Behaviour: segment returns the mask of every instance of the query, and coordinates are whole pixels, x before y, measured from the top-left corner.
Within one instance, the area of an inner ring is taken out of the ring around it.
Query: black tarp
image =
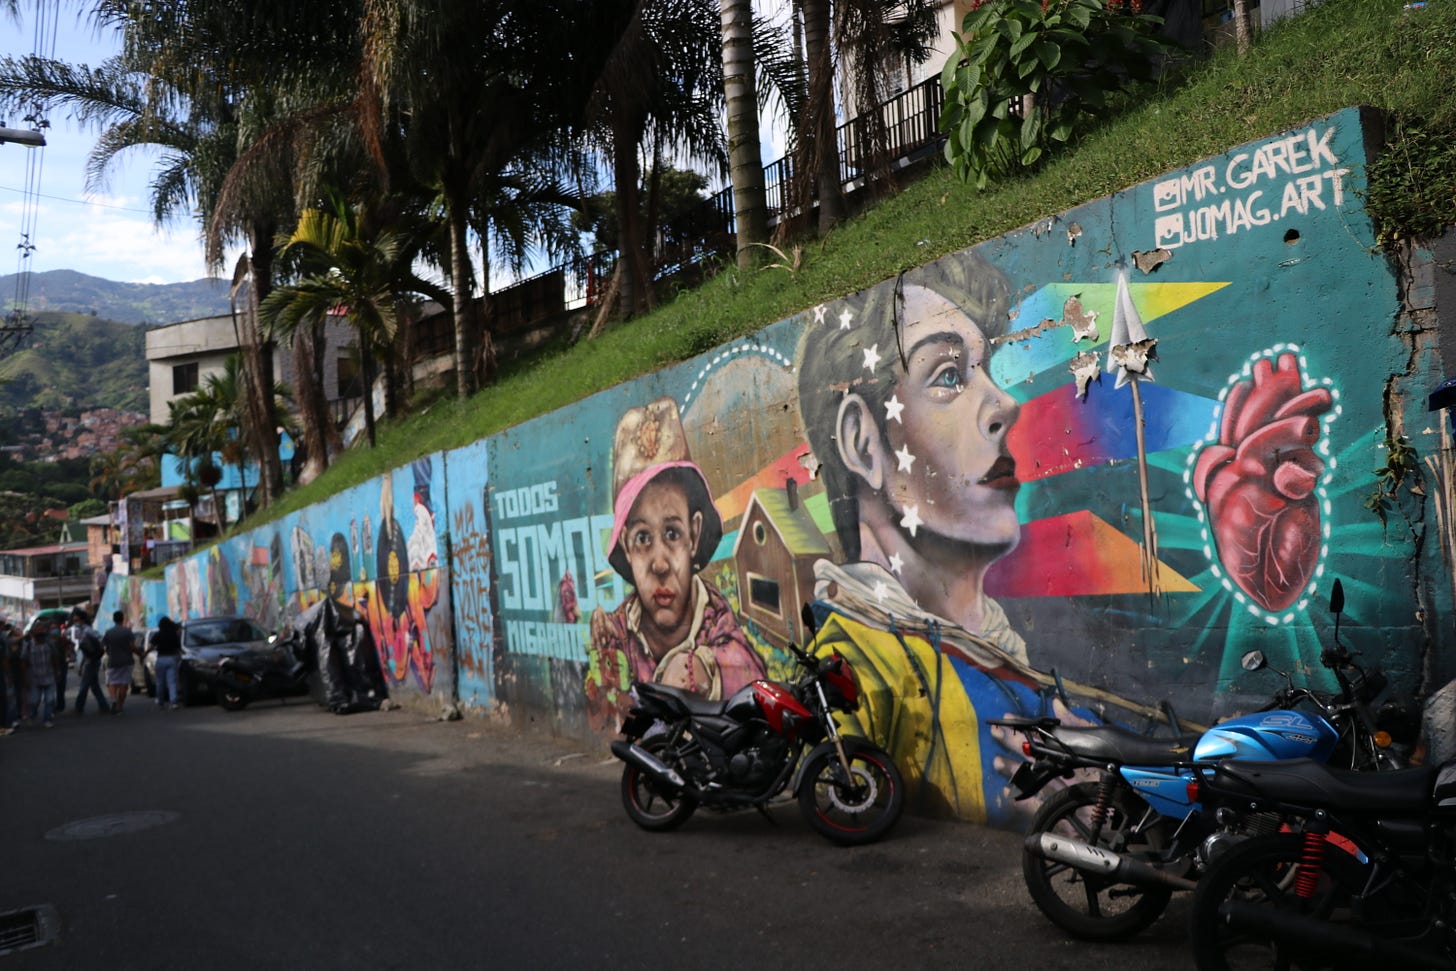
[[[314,651],[317,662],[315,699],[335,713],[340,714],[377,710],[387,697],[387,687],[370,630],[356,610],[327,597],[302,613],[293,623],[295,631]]]

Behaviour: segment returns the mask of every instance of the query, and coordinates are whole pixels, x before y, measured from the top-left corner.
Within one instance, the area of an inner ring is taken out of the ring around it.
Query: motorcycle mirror
[[[1252,672],[1261,670],[1267,666],[1267,659],[1261,650],[1251,650],[1243,655],[1241,659],[1241,667],[1246,671]]]
[[[1338,578],[1335,578],[1330,600],[1330,609],[1331,613],[1337,615],[1342,612],[1344,604],[1344,595],[1342,583]]]
[[[806,629],[811,636],[817,632],[816,619],[810,604],[806,602],[803,605],[801,611],[801,619]]]

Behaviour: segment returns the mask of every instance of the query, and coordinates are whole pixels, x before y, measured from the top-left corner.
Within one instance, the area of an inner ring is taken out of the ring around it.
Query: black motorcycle
[[[268,649],[250,651],[220,659],[214,685],[217,703],[226,710],[236,711],[261,698],[283,698],[309,693],[310,679],[316,668],[307,640],[295,633],[274,638]]]
[[[1191,918],[1191,937],[1198,968],[1207,971],[1254,966],[1284,968],[1456,968],[1456,762],[1373,774],[1331,768],[1305,758],[1271,762],[1229,761],[1208,772],[1199,785],[1200,796],[1222,812],[1273,812],[1298,821],[1296,831],[1253,837],[1216,856],[1195,892]]]
[[[894,825],[903,807],[903,781],[890,755],[865,738],[840,734],[833,713],[857,709],[860,691],[849,661],[834,651],[821,658],[790,643],[789,648],[799,665],[801,674],[791,682],[754,681],[723,701],[713,701],[672,687],[639,681],[633,685],[637,701],[611,749],[625,764],[620,790],[628,816],[643,829],[662,832],[681,825],[700,805],[722,811],[750,808],[761,810],[784,791],[796,794],[805,819],[825,838],[843,845],[859,845],[881,838]],[[817,628],[811,608],[805,604],[802,617],[809,631]]]

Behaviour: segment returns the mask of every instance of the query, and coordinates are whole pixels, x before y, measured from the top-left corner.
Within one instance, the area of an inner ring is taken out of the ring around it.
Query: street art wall
[[[996,715],[1049,713],[1142,726],[1166,698],[1185,719],[1204,722],[1264,701],[1282,681],[1273,671],[1245,673],[1239,658],[1256,647],[1298,683],[1333,689],[1317,658],[1333,634],[1327,599],[1337,577],[1348,595],[1340,636],[1405,697],[1431,697],[1452,679],[1456,665],[1435,647],[1452,602],[1438,494],[1441,417],[1424,414],[1424,395],[1442,379],[1430,307],[1420,305],[1415,269],[1379,251],[1360,202],[1373,128],[1351,109],[1044,220],[779,322],[751,336],[451,453],[434,457],[168,570],[167,606],[179,614],[233,610],[279,620],[323,595],[364,601],[386,670],[401,688],[475,712],[539,722],[565,734],[604,739],[620,724],[633,679],[654,679],[719,699],[755,678],[788,676],[802,602],[819,600],[828,613],[818,642],[851,658],[867,693],[855,729],[888,746],[906,774],[915,807],[1008,826],[1019,821],[1002,788],[1018,757],[985,722]],[[1397,476],[1375,476],[1404,434],[1418,457]]]
[[[392,696],[401,697],[453,697],[455,676],[447,567],[441,554],[445,523],[436,521],[436,510],[444,511],[441,455],[430,456],[254,531],[227,540],[167,567],[165,583],[144,584],[126,577],[112,577],[101,605],[102,617],[120,606],[134,623],[153,627],[163,614],[180,621],[204,616],[240,614],[253,618],[270,631],[283,629],[321,599],[330,598],[367,624]]]

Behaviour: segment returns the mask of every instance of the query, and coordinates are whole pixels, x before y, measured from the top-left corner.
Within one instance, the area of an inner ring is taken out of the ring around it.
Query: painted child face
[[[977,323],[944,297],[926,288],[906,287],[903,340],[908,366],[895,391],[902,408],[899,420],[884,418],[885,436],[894,454],[888,458],[886,483],[889,500],[902,513],[915,506],[923,531],[954,541],[1008,551],[1019,539],[1019,522],[1013,505],[1019,485],[1005,439],[1020,410],[1016,402],[993,382],[988,370],[990,347]]]
[[[636,590],[643,607],[644,633],[659,646],[665,648],[680,643],[691,627],[693,556],[702,526],[702,513],[690,513],[686,495],[680,486],[653,481],[643,488],[633,504],[622,533],[622,542]]]

